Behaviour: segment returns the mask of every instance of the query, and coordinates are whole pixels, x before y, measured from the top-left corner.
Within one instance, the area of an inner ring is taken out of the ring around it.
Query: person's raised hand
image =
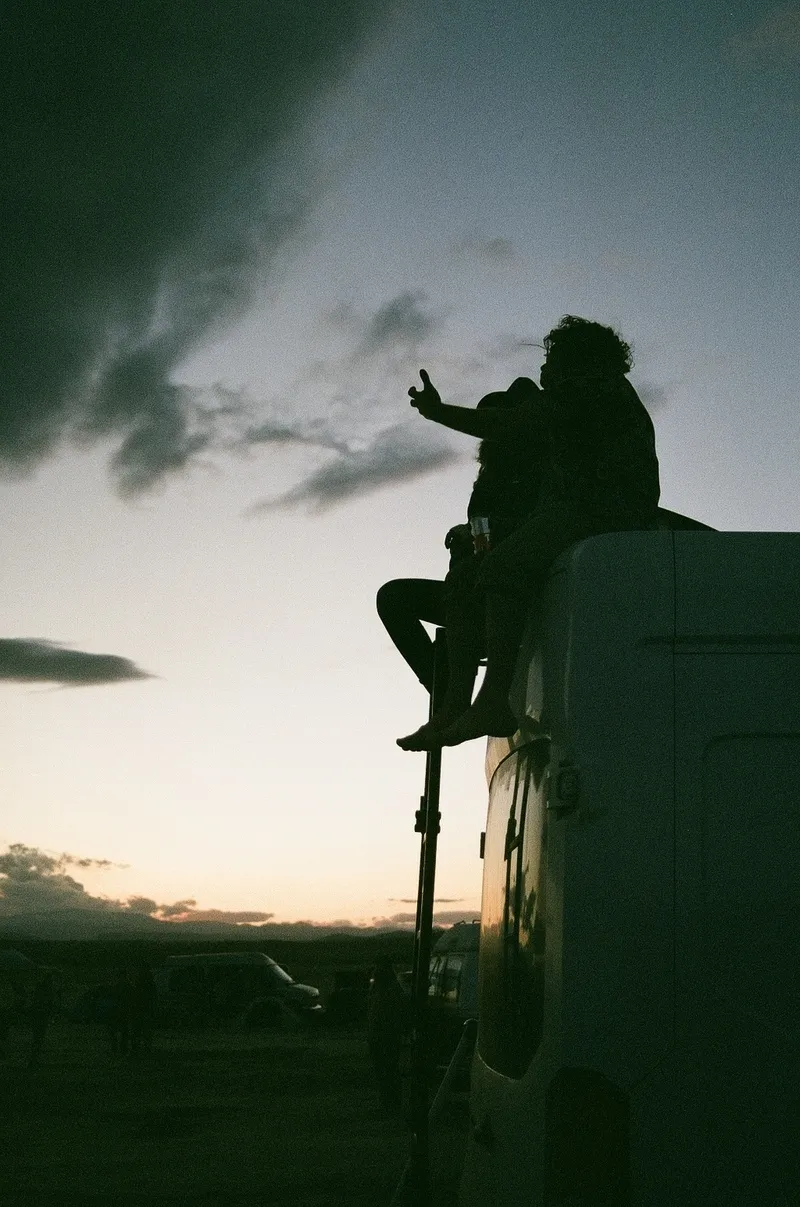
[[[440,395],[431,382],[426,370],[420,369],[420,377],[424,385],[421,390],[412,386],[409,390],[409,395],[411,399],[411,405],[417,409],[424,418],[431,418],[436,409],[442,405]]]

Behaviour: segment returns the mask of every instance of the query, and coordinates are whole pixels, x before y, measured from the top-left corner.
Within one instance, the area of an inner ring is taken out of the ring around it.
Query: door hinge
[[[567,762],[561,764],[555,774],[551,779],[546,808],[551,811],[562,813],[575,809],[579,803],[581,787],[580,769]]]

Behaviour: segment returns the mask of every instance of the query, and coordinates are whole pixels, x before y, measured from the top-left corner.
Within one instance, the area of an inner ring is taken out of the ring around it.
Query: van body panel
[[[526,633],[511,699],[522,728],[512,741],[486,751],[490,786],[484,866],[484,895],[502,884],[503,831],[514,808],[508,785],[531,743],[549,741],[544,831],[544,977],[541,1041],[525,1069],[500,1069],[504,1056],[486,1030],[501,1025],[481,942],[480,1024],[471,1080],[471,1129],[461,1189],[461,1206],[551,1207],[545,1191],[547,1091],[561,1070],[582,1070],[605,1077],[626,1096],[629,1117],[630,1207],[673,1207],[675,1203],[749,1205],[792,1203],[800,1178],[798,1117],[800,982],[800,535],[675,532],[607,534],[581,543],[559,558]]]

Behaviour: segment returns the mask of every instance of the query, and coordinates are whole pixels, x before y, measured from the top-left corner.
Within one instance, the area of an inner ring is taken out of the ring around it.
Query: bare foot
[[[516,719],[507,704],[494,705],[484,704],[477,700],[474,704],[451,725],[433,735],[437,746],[454,746],[475,738],[490,736],[503,737],[510,737],[518,728]]]
[[[436,734],[449,727],[461,714],[461,709],[442,709],[433,716],[431,720],[409,735],[397,739],[397,744],[401,749],[415,751],[428,750],[436,747],[437,743],[433,740]]]

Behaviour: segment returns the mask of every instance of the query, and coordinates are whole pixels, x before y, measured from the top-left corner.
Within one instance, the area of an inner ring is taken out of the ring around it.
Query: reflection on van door
[[[485,846],[479,994],[479,1051],[484,1062],[502,1074],[517,1078],[524,1074],[541,1041],[543,1013],[545,932],[544,927],[545,773],[549,760],[549,741],[542,739],[521,748],[499,765],[493,779]]]

